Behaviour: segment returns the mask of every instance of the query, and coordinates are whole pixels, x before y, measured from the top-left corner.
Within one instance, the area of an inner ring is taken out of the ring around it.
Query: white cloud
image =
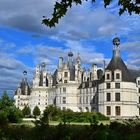
[[[94,6],[91,9],[91,3],[85,1],[82,5],[74,6],[69,10],[65,17],[62,18],[59,23],[55,28],[50,29],[47,27],[41,25],[42,16],[49,16],[52,14],[54,2],[55,0],[48,1],[44,0],[41,1],[37,0],[20,1],[14,0],[13,1],[9,0],[1,0],[0,3],[0,16],[1,18],[0,23],[1,25],[5,25],[16,28],[26,31],[30,32],[43,33],[44,35],[48,35],[50,37],[56,37],[60,39],[78,40],[83,39],[92,39],[96,38],[100,36],[108,36],[106,37],[114,35],[115,33],[122,32],[125,28],[125,30],[129,29],[129,25],[126,24],[128,19],[129,23],[131,19],[126,18],[126,23],[123,19],[118,16],[111,13],[109,13],[109,10],[102,8],[104,4],[98,4],[98,7],[95,2],[95,9]],[[135,26],[138,23],[137,18],[135,18]],[[131,23],[130,26],[132,26]],[[16,2],[16,7],[15,5]]]

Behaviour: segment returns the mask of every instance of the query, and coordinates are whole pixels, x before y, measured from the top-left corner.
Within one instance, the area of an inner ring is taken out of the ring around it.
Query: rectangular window
[[[115,93],[115,101],[120,101],[120,93]]]
[[[106,88],[108,89],[112,88],[111,87],[110,83],[106,83]]]
[[[120,116],[121,112],[121,110],[120,106],[116,106],[115,108],[115,112],[116,116]]]
[[[140,80],[138,80],[138,85],[140,85]]]
[[[120,79],[120,73],[116,73],[116,79]]]
[[[84,81],[86,81],[86,77],[84,77]]]
[[[140,103],[140,96],[139,98],[139,105]]]
[[[106,97],[106,101],[111,101],[111,94],[109,93],[107,93]]]
[[[111,106],[106,106],[106,115],[111,115]]]
[[[66,93],[66,87],[63,87],[63,93]]]
[[[107,80],[111,79],[110,78],[110,74],[107,74],[106,77]]]
[[[86,94],[88,94],[88,87],[86,90]]]
[[[115,88],[119,89],[120,87],[120,83],[115,83]]]
[[[68,72],[64,72],[64,77],[68,77]]]
[[[66,97],[63,97],[63,102],[62,100],[63,104],[66,104]]]
[[[82,101],[82,97],[79,98],[79,102],[81,105]]]
[[[139,94],[140,92],[140,87],[138,90]]]
[[[86,96],[86,104],[88,104],[88,96]]]
[[[64,80],[64,83],[67,83],[67,80]]]

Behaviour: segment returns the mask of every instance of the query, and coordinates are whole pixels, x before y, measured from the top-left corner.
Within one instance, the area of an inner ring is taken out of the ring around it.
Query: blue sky
[[[53,9],[54,0],[49,1],[45,0],[26,0],[22,1],[16,0],[0,0],[0,95],[6,89],[11,95],[21,80],[23,71],[26,70],[28,71],[28,78],[31,83],[35,67],[37,63],[46,62],[48,71],[52,71],[57,68],[58,58],[59,56],[63,56],[67,60],[67,54],[69,50],[73,51],[75,58],[78,52],[79,52],[81,56],[83,66],[90,67],[91,63],[96,63],[101,68],[104,60],[108,63],[112,56],[112,40],[116,35],[120,37],[121,41],[121,45],[120,46],[122,57],[129,68],[139,69],[140,67],[140,19],[139,15],[134,15],[130,16],[127,12],[121,16],[118,15],[118,10],[117,3],[112,3],[109,7],[105,9],[102,1],[91,4],[90,2],[86,2],[81,6],[73,6],[73,8],[69,10],[65,17],[62,18],[59,23],[55,28],[49,28],[41,24],[42,16],[46,16],[50,17]]]

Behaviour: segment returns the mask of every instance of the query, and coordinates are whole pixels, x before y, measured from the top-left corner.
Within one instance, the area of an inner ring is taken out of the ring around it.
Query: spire
[[[26,84],[27,82],[27,71],[25,69],[23,72],[23,80]]]
[[[42,71],[45,71],[46,67],[46,63],[44,62],[43,61],[41,65]]]
[[[76,61],[77,59],[77,64],[81,64],[80,52],[79,54],[78,52],[77,56]]]

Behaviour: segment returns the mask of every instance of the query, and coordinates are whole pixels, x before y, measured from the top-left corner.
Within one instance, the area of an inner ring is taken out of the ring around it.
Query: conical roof
[[[118,49],[114,49],[113,52],[113,56],[111,60],[106,69],[107,70],[109,70],[113,72],[112,74],[114,74],[114,70],[118,69],[121,70],[122,74],[122,81],[132,82],[136,81],[135,80],[128,69],[123,60],[121,59],[120,54],[120,50]],[[114,77],[113,75],[112,77]]]

